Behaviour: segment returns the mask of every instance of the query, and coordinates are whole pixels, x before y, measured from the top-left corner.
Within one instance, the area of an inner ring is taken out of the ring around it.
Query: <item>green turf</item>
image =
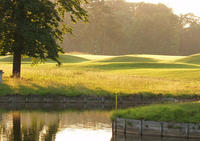
[[[0,86],[0,95],[11,94],[22,94],[26,95],[30,94],[43,95],[49,95],[49,94],[77,96],[78,95],[115,95],[116,93],[124,95],[128,95],[146,93],[155,95],[162,94],[168,96],[187,96],[192,97],[197,95],[200,96],[200,65],[192,63],[193,64],[180,62],[177,61],[185,57],[179,56],[144,55],[125,55],[125,57],[119,56],[82,55],[75,54],[63,54],[60,59],[63,64],[59,67],[52,61],[48,60],[47,63],[34,66],[31,65],[31,59],[27,58],[23,59],[22,68],[22,79],[18,80],[10,78],[12,70],[12,56],[0,57],[0,68],[5,72],[3,76],[3,82]],[[112,60],[113,58],[117,58],[118,62],[116,60],[113,62],[106,62],[102,60]],[[134,62],[136,56],[142,62]],[[156,61],[150,63],[149,58]]]
[[[111,117],[112,121],[113,120],[118,117],[118,118],[133,119],[139,120],[156,121],[174,122],[183,123],[200,123],[200,103],[198,102],[196,103],[191,103],[173,104],[169,104],[155,105],[140,107],[127,109],[125,110],[119,110],[115,111]]]
[[[179,62],[193,64],[198,64],[199,66],[200,62],[200,54],[196,54],[194,55],[189,56],[179,59],[177,59],[176,62]]]
[[[11,56],[1,56],[0,58],[0,62],[8,63],[12,63],[13,57]],[[24,58],[22,59],[23,63],[31,62],[32,61],[31,58]]]
[[[132,55],[126,56],[128,55],[124,56],[121,56],[113,57],[101,60],[98,62],[158,62],[158,60],[152,58],[144,57],[130,56]]]
[[[144,63],[127,63],[116,62],[112,63],[98,63],[88,64],[84,67],[89,68],[105,70],[118,70],[135,69],[188,69],[186,68],[195,69],[200,68],[200,66],[195,65],[191,64],[187,64],[175,63],[174,64],[168,63],[148,63],[150,62]]]
[[[79,63],[88,61],[90,60],[82,57],[81,57],[68,54],[63,54],[65,55],[60,55],[59,61],[60,59],[61,63]],[[12,63],[13,57],[11,56],[1,56],[0,58],[0,62],[8,63]],[[31,63],[32,61],[32,59],[27,57],[23,57],[22,59],[22,63]],[[55,63],[55,61],[48,59],[47,58],[47,63]]]

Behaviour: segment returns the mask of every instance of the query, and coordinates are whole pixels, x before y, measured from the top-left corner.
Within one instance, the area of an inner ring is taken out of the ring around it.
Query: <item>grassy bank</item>
[[[34,94],[38,95],[55,94],[75,96],[80,95],[113,95],[117,93],[123,95],[138,94],[138,93],[154,95],[161,94],[167,96],[187,96],[189,97],[200,96],[200,65],[196,62],[197,54],[194,59],[193,58],[194,56],[185,57],[175,56],[145,55],[135,55],[113,56],[82,55],[76,55],[66,54],[61,56],[61,62],[64,62],[60,68],[56,66],[55,62],[48,60],[48,62],[44,64],[40,64],[36,66],[31,66],[31,59],[27,58],[23,59],[22,70],[22,79],[18,80],[10,78],[12,69],[12,56],[0,57],[0,67],[4,72],[3,82],[0,86],[0,95],[11,94],[24,94],[22,95]]]
[[[200,103],[184,103],[182,104],[169,104],[155,105],[142,107],[134,108],[123,110],[119,110],[113,113],[113,114],[111,117],[112,121],[113,120],[118,117],[128,119],[144,120],[151,121],[162,121],[169,122],[188,123],[200,123]]]

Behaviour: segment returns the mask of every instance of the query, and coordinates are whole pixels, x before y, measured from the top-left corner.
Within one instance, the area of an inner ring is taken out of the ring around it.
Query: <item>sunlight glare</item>
[[[162,3],[173,9],[174,13],[179,14],[193,13],[198,16],[200,16],[200,8],[199,10],[200,1],[196,0],[125,0],[128,2],[141,2],[152,3],[156,4],[158,3]]]
[[[73,141],[110,141],[112,136],[112,135],[111,131],[103,130],[99,130],[83,129],[66,129],[62,131],[58,133],[57,132],[56,139],[55,141],[62,141],[66,140]]]

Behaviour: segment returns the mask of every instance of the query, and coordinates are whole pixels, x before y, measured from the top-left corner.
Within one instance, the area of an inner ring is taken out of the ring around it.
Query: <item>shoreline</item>
[[[112,123],[112,131],[113,135],[124,134],[124,135],[128,134],[132,135],[151,136],[170,137],[193,138],[200,138],[200,131],[199,124],[187,123],[166,122],[150,121],[140,120],[128,119],[120,118],[116,118]]]
[[[95,96],[87,95],[77,96],[45,95],[7,95],[3,96],[0,96],[0,109],[11,110],[56,110],[75,109],[79,110],[90,109],[98,110],[105,109],[124,109],[133,107],[142,106],[153,104],[171,103],[186,102],[192,102],[197,101],[200,99],[198,98],[190,98],[192,99],[186,98],[167,98],[161,95],[157,96],[150,97],[142,95],[140,95],[118,96],[117,101],[117,107],[116,104],[116,97],[114,96]]]
[[[96,103],[111,104],[115,104],[116,102],[116,96],[96,96],[88,95],[72,96],[52,95],[22,95],[17,94],[13,95],[8,95],[0,96],[0,103]],[[170,97],[166,97],[162,95],[148,96],[137,94],[139,95],[128,95],[126,96],[122,95],[118,95],[117,98],[117,103],[120,104],[125,104],[129,105],[136,104],[147,104],[156,103],[175,102],[189,102],[196,101],[200,100],[200,97],[192,98],[194,97],[189,98],[185,98],[181,97],[174,98]]]

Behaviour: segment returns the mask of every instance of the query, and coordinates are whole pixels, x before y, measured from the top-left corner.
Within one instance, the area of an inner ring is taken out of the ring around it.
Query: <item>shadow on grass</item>
[[[61,55],[60,58],[61,62],[64,63],[79,63],[87,61],[91,61],[85,58],[80,57],[71,55]]]
[[[69,55],[63,54],[65,55],[60,55],[60,59],[61,63],[79,63],[87,61],[89,61],[89,60],[84,58],[71,55]],[[0,58],[0,62],[11,63],[12,63],[13,59],[13,57],[11,56],[7,56]],[[22,61],[22,63],[31,63],[32,61],[32,59],[30,58],[23,58]],[[55,61],[48,59],[47,58],[47,63],[56,63]]]
[[[141,57],[127,56],[118,56],[120,57],[115,57],[107,59],[105,59],[97,62],[159,62],[155,59],[145,57]]]
[[[0,95],[13,94],[14,92],[14,91],[9,85],[2,83],[0,83]]]
[[[108,96],[113,95],[115,94],[104,90],[100,88],[96,89],[93,90],[86,87],[80,84],[79,84],[72,86],[67,86],[59,84],[56,85],[58,86],[53,86],[43,87],[35,84],[31,84],[31,86],[20,85],[19,84],[17,88],[13,88],[10,86],[6,84],[1,83],[0,86],[0,95],[11,95],[15,94],[26,95],[55,95],[74,96],[90,95],[99,96]]]
[[[200,66],[187,64],[178,64],[162,63],[107,63],[105,64],[93,64],[86,66],[83,67],[88,68],[98,69],[107,70],[111,70],[120,69],[118,70],[125,69],[193,69],[200,68]]]
[[[22,95],[29,95],[48,96],[67,96],[71,97],[82,96],[104,96],[115,97],[116,93],[104,90],[105,89],[98,88],[94,89],[90,89],[81,84],[79,84],[72,86],[66,86],[61,84],[57,84],[57,86],[54,86],[44,87],[34,84],[30,84],[32,85],[28,87],[24,85],[18,85],[18,87],[17,88],[13,88],[10,86],[6,84],[0,83],[0,95],[13,95],[17,94]],[[147,98],[151,98],[159,96],[167,98],[177,98],[196,99],[200,100],[200,95],[198,94],[182,94],[176,95],[172,93],[162,93],[158,94],[150,92],[146,92],[130,93],[125,93],[119,92],[117,95],[120,96],[124,97],[133,95],[137,96],[141,96]]]
[[[102,89],[96,89],[94,90],[87,88],[84,86],[80,84],[78,84],[74,86],[66,86],[62,85],[56,86],[42,87],[34,84],[33,83],[32,88],[24,86],[19,86],[18,90],[20,94],[27,95],[27,94],[36,95],[59,95],[72,96],[76,96],[89,95],[100,96],[113,95],[113,94],[109,92]]]

